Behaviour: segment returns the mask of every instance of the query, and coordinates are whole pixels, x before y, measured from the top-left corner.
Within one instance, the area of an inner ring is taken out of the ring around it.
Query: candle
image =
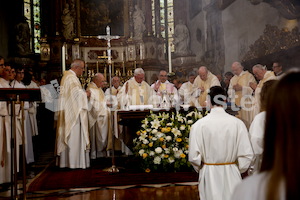
[[[106,65],[104,68],[104,76],[106,80],[106,76],[107,70]]]
[[[112,76],[114,76],[114,62],[112,62],[111,66],[112,64]]]
[[[136,61],[134,61],[134,67],[136,70]]]
[[[65,52],[66,52],[65,46],[65,42],[62,47],[62,75],[66,69],[66,57],[64,56],[66,56]]]
[[[123,76],[127,75],[125,73],[125,67],[124,60],[122,64],[123,64],[123,72],[122,76]]]
[[[97,59],[96,66],[96,71],[98,74],[99,70],[98,61]]]
[[[172,63],[171,58],[171,45],[169,42],[168,49],[168,59],[169,69],[169,73],[173,72],[172,71],[172,65],[171,61]]]
[[[87,66],[87,62],[85,62],[85,76],[87,76],[87,68],[88,70]]]

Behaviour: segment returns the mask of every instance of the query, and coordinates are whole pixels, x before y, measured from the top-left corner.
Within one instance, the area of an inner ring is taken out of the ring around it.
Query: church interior
[[[16,66],[21,66],[27,71],[32,72],[33,78],[37,85],[43,85],[59,83],[65,71],[69,70],[73,61],[77,59],[84,60],[84,72],[79,78],[83,87],[87,87],[96,73],[102,73],[109,84],[111,77],[116,76],[120,78],[121,86],[133,76],[135,69],[142,68],[145,73],[145,81],[150,85],[157,80],[160,70],[165,70],[171,80],[178,79],[181,83],[188,81],[190,71],[198,74],[199,66],[205,66],[213,74],[224,80],[225,72],[231,72],[231,66],[233,62],[240,62],[245,69],[252,73],[252,67],[259,63],[271,71],[274,61],[282,63],[283,71],[300,67],[300,1],[296,0],[51,0],[16,0],[1,2],[0,11],[0,55],[6,63]],[[173,184],[162,187],[152,187],[114,188],[98,189],[86,188],[27,193],[27,199],[162,199],[171,198],[178,199],[199,199],[198,188],[194,183],[187,185],[179,185]],[[26,174],[28,181],[35,178],[53,159],[55,141],[54,112],[40,105],[40,111],[37,115],[37,122],[40,136],[33,139],[35,151],[36,162],[26,166],[30,174]],[[14,199],[17,195],[11,193],[13,185],[0,183],[0,198],[7,199]],[[123,160],[125,156],[116,151],[116,158]],[[106,157],[105,163],[110,162],[110,157]],[[26,198],[20,194],[20,198]]]

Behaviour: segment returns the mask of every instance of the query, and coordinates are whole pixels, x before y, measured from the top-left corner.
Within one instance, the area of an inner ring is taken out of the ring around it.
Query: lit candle
[[[172,71],[172,65],[171,61],[172,63],[171,58],[171,45],[169,42],[168,51],[168,59],[169,69],[169,73],[173,72]]]
[[[62,75],[66,69],[66,57],[64,56],[66,56],[65,52],[66,52],[65,46],[65,42],[62,47]]]

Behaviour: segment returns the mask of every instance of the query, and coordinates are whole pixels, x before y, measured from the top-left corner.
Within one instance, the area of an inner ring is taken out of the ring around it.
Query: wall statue
[[[142,39],[143,34],[146,29],[145,22],[145,17],[143,11],[137,6],[139,5],[135,5],[135,11],[133,13],[134,30],[134,38],[138,39]]]
[[[72,10],[74,10],[74,8],[70,8],[69,4],[67,2],[63,11],[63,13],[61,17],[62,22],[63,26],[63,35],[65,38],[66,39],[73,39],[74,35],[75,37],[74,28],[74,15]]]
[[[24,18],[24,20],[18,24],[16,26],[16,37],[17,53],[20,55],[28,55],[30,52],[30,30],[29,25],[27,21],[27,18]]]
[[[190,53],[189,47],[190,43],[190,38],[189,31],[187,27],[183,22],[182,20],[179,20],[179,23],[175,26],[174,35],[173,34],[174,39],[173,42],[175,46],[175,54],[180,56],[185,55],[191,54]]]

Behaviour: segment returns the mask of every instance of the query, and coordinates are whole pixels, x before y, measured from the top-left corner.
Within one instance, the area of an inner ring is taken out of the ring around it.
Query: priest
[[[260,93],[264,83],[269,80],[273,80],[276,79],[274,72],[270,71],[267,70],[266,66],[264,66],[260,64],[257,64],[252,67],[252,71],[254,75],[259,81],[259,83],[258,84],[251,82],[249,84],[251,88],[255,91],[254,96],[254,102],[252,118],[251,123],[254,118],[260,111]]]
[[[253,158],[253,150],[249,138],[247,128],[241,120],[225,112],[224,108],[226,99],[226,92],[221,86],[215,86],[210,89],[209,93],[211,108],[211,112],[206,116],[200,119],[192,125],[189,140],[189,160],[197,173],[199,173],[199,192],[201,200],[212,200],[229,199],[236,185],[242,180],[241,173],[246,172]]]
[[[180,101],[187,105],[190,104],[191,96],[191,95],[193,91],[193,84],[196,77],[197,76],[195,72],[193,71],[189,73],[188,77],[188,81],[182,84],[182,85],[178,91],[180,97]]]
[[[56,163],[59,167],[64,168],[80,168],[84,169],[90,166],[89,153],[89,147],[90,143],[88,129],[88,102],[86,98],[90,96],[90,92],[83,90],[80,82],[78,78],[84,71],[84,60],[75,59],[71,65],[71,69],[65,72],[62,78],[60,86],[60,91],[58,103],[57,122],[56,151],[56,155],[59,156]]]
[[[240,62],[234,62],[231,67],[234,76],[231,78],[228,90],[228,96],[233,104],[239,107],[241,107],[238,113],[237,117],[242,120],[245,124],[247,128],[249,128],[252,120],[252,113],[250,107],[247,107],[248,105],[251,106],[251,104],[253,89],[249,86],[250,82],[256,83],[256,81],[253,75],[247,71],[244,71],[244,67],[242,66]]]
[[[220,86],[220,82],[217,77],[208,70],[207,67],[203,66],[201,66],[198,71],[198,75],[199,74],[194,81],[193,86],[193,96],[196,97],[196,100],[194,100],[194,105],[198,107],[199,105],[203,107],[204,107],[208,104],[206,104],[207,99],[207,93],[210,87],[215,86]]]
[[[91,94],[89,100],[89,106],[90,106],[88,114],[89,124],[90,141],[91,145],[91,150],[90,154],[92,160],[100,157],[107,157],[107,150],[106,152],[109,131],[111,133],[110,126],[110,111],[106,104],[106,100],[105,95],[102,89],[105,87],[106,82],[105,78],[102,73],[97,73],[93,78],[91,83],[89,83],[87,89]]]
[[[156,82],[151,85],[151,89],[152,87],[156,93],[156,95],[160,97],[161,104],[165,97],[168,97],[165,99],[169,101],[168,104],[173,103],[173,107],[176,103],[177,102],[179,102],[178,92],[174,84],[170,83],[167,79],[168,78],[167,71],[163,70],[160,70],[159,74],[158,79]],[[172,96],[173,100],[168,98]],[[170,104],[169,108],[171,106]]]
[[[145,105],[152,104],[151,99],[149,99],[155,95],[154,91],[149,85],[149,84],[144,81],[145,75],[145,71],[141,68],[136,68],[134,71],[134,77],[125,82],[123,86],[119,92],[117,96],[118,102],[120,103],[121,107],[121,108],[125,108],[130,105]]]

